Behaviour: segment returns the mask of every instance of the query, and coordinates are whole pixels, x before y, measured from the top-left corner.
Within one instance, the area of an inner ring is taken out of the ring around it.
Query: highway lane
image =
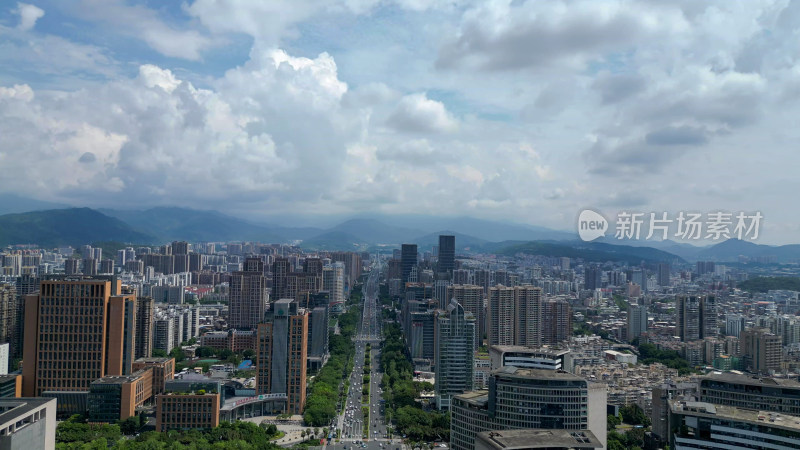
[[[387,425],[384,419],[380,386],[382,375],[380,368],[380,346],[382,331],[381,309],[378,304],[379,278],[381,266],[376,262],[372,267],[363,289],[364,299],[362,319],[355,338],[356,348],[353,371],[350,377],[350,387],[347,397],[344,413],[339,416],[337,423],[341,431],[339,443],[325,446],[337,450],[346,449],[365,448],[373,450],[386,449],[399,450],[403,447],[400,440],[387,438]],[[369,397],[364,401],[362,394],[366,345],[371,344],[370,357],[370,366],[367,368],[370,376]],[[368,408],[368,416],[365,422],[361,407]]]

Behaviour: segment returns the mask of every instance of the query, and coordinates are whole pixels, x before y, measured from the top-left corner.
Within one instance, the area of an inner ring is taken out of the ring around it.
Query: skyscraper
[[[446,287],[446,297],[450,300],[454,299],[462,306],[465,311],[470,313],[475,317],[476,323],[475,337],[473,349],[477,350],[482,344],[486,326],[485,324],[484,293],[482,287],[475,285],[452,285]]]
[[[513,288],[502,286],[496,286],[489,289],[487,317],[487,337],[489,346],[496,345],[514,345],[515,340],[514,327],[515,293]]]
[[[136,301],[137,308],[136,317],[135,342],[135,358],[148,358],[152,356],[153,344],[154,302],[151,297],[138,297]]]
[[[740,337],[741,333],[745,328],[745,319],[742,315],[738,314],[726,314],[726,324],[725,333],[727,336],[731,336]]]
[[[123,293],[120,281],[91,279],[42,280],[39,293],[26,296],[23,380],[23,396],[40,396],[43,391],[88,391],[92,381],[107,375],[122,375],[130,373],[132,359],[135,316],[135,293]]]
[[[263,319],[267,304],[269,300],[264,272],[264,262],[259,258],[247,258],[244,264],[243,271],[238,271],[231,274],[230,283],[230,298],[229,302],[230,314],[230,327],[237,329],[255,329]]]
[[[299,308],[295,301],[288,299],[279,299],[273,303],[264,323],[258,324],[257,345],[258,369],[256,387],[257,394],[287,394],[286,412],[292,414],[301,414],[305,404],[306,384],[306,365],[308,340],[308,315],[305,309]]]
[[[627,314],[627,337],[629,341],[639,337],[643,333],[647,332],[647,327],[648,315],[646,306],[637,304],[629,306]]]
[[[718,335],[716,300],[717,299],[713,296],[681,295],[676,298],[676,312],[677,332],[682,341],[690,341]]]
[[[658,263],[658,284],[662,287],[666,287],[670,286],[670,263]]]
[[[271,294],[271,297],[275,300],[287,298],[287,287],[288,275],[292,270],[290,261],[284,257],[277,257],[272,265],[272,272],[273,282]]]
[[[514,334],[515,336],[514,345],[518,345],[530,347],[540,347],[542,344],[542,304],[543,296],[541,287],[525,286],[513,287],[514,297]]]
[[[473,389],[474,352],[473,346],[476,329],[474,316],[465,310],[454,298],[448,306],[447,310],[437,312],[435,332],[436,336],[435,365],[436,374],[435,381],[435,395],[437,407],[441,409],[449,409],[451,396],[463,393]]]
[[[602,287],[602,272],[598,266],[592,265],[586,265],[584,272],[584,286],[586,290],[594,290]]]
[[[417,266],[418,254],[416,244],[402,244],[401,249],[401,282],[405,290],[405,283],[407,283],[413,267]]]
[[[451,235],[439,235],[438,258],[438,266],[437,273],[444,274],[451,274],[455,267],[455,236]],[[449,279],[449,275],[448,276],[444,279]]]

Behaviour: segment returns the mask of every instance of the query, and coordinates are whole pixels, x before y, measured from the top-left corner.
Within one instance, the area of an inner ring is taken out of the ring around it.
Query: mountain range
[[[137,244],[155,244],[175,240],[200,241],[227,241],[248,240],[277,243],[295,243],[306,249],[331,250],[366,250],[395,247],[402,243],[417,243],[423,252],[437,245],[439,234],[455,234],[458,252],[472,251],[493,252],[505,254],[528,253],[591,257],[598,261],[688,261],[703,260],[736,262],[741,255],[749,257],[774,256],[779,263],[800,261],[800,245],[769,246],[731,239],[714,245],[703,247],[670,241],[620,241],[608,238],[589,243],[577,240],[575,233],[534,226],[464,217],[446,218],[419,215],[409,216],[357,216],[328,228],[277,225],[253,222],[214,211],[205,211],[174,207],[158,207],[142,210],[67,208],[0,215],[0,245],[35,243],[46,246],[83,244],[100,241],[116,241]],[[18,199],[0,195],[0,208],[11,205],[15,210],[23,206]],[[35,207],[49,205],[33,203]]]

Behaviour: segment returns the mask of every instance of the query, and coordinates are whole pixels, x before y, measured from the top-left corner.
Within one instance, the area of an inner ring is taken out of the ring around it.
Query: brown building
[[[244,270],[231,273],[230,282],[230,298],[229,302],[230,320],[230,327],[238,329],[255,329],[258,323],[262,321],[269,299],[263,261],[259,258],[246,258],[244,265]]]
[[[149,357],[136,359],[133,363],[132,370],[136,371],[146,369],[152,369],[152,384],[153,398],[157,395],[165,392],[165,381],[173,380],[175,369],[175,362],[174,358],[164,357]]]
[[[136,409],[152,398],[153,390],[153,369],[147,368],[128,375],[107,376],[94,381],[90,385],[88,400],[89,412],[89,422],[113,423],[135,416]]]
[[[742,350],[745,368],[749,371],[757,373],[768,373],[771,371],[779,371],[781,367],[782,355],[782,340],[781,336],[771,333],[769,329],[763,328],[748,328],[741,335]]]
[[[18,310],[16,289],[14,285],[0,283],[0,343],[10,343],[10,354],[13,355],[17,353],[16,348],[18,344],[16,335],[17,325],[17,314]]]
[[[43,391],[88,391],[91,382],[107,375],[121,375],[130,373],[133,356],[133,342],[135,322],[135,293],[124,293],[118,280],[114,282],[107,279],[83,278],[41,281],[40,292],[26,297],[23,363],[23,395],[27,397],[40,396]]]
[[[273,304],[272,309],[267,315],[266,322],[258,325],[257,349],[258,365],[256,394],[287,394],[287,413],[300,414],[304,408],[306,393],[306,369],[308,326],[308,315],[305,309],[297,307],[297,303],[289,299],[280,299]]]
[[[256,332],[251,330],[232,330],[224,331],[207,332],[200,337],[200,346],[209,347],[220,350],[227,349],[237,353],[246,350],[255,350],[257,345],[256,342]]]
[[[572,311],[569,303],[564,300],[551,300],[544,303],[544,308],[542,321],[543,335],[542,344],[556,344],[564,341],[568,341],[572,335],[573,328],[572,323]]]
[[[220,393],[202,393],[198,391],[190,393],[177,393],[161,394],[156,397],[156,431],[165,432],[172,429],[202,429],[213,428],[219,425],[220,411]]]
[[[455,298],[465,311],[470,312],[476,319],[476,327],[474,349],[475,351],[482,345],[483,337],[485,330],[485,311],[483,303],[484,295],[484,291],[481,286],[473,285],[453,285],[447,286],[446,297],[448,304],[451,299]]]

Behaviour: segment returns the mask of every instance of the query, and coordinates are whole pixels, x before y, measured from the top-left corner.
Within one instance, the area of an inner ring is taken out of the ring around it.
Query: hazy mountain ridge
[[[142,244],[156,243],[155,237],[149,234],[140,232],[121,220],[103,214],[98,211],[87,208],[71,208],[67,209],[48,210],[14,214],[8,214],[0,216],[0,245],[19,244],[36,244],[47,247],[54,247],[60,245],[70,245],[75,246],[98,241],[115,241]]]

